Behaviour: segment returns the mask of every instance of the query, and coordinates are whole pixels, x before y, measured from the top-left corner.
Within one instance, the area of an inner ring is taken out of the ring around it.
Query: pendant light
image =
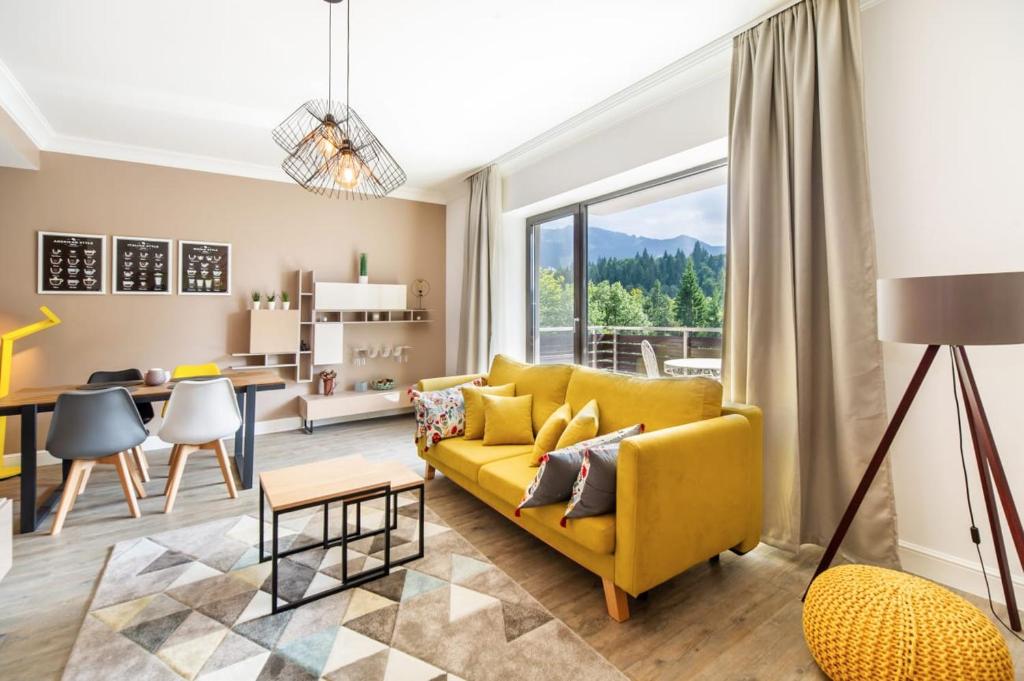
[[[343,0],[325,0],[329,5],[328,28],[328,96],[326,100],[310,100],[298,108],[273,130],[273,139],[288,154],[281,165],[284,171],[302,187],[317,194],[353,198],[376,198],[386,196],[406,181],[406,174],[351,106],[349,97],[351,0],[346,7],[346,87],[344,103],[331,100],[333,5]]]

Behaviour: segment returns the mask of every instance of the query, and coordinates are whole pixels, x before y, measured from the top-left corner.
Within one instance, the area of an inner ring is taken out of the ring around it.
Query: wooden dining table
[[[59,500],[63,489],[63,481],[40,505],[37,501],[37,417],[39,413],[52,412],[58,396],[62,393],[81,389],[82,385],[69,384],[56,386],[22,388],[0,399],[0,416],[20,416],[21,435],[20,532],[24,534],[34,532],[48,515]],[[256,396],[258,392],[285,389],[285,383],[277,373],[263,370],[234,371],[229,369],[220,375],[231,380],[243,421],[234,437],[234,455],[243,490],[253,487],[254,463],[254,440]],[[172,381],[158,386],[132,385],[128,390],[136,404],[167,401],[176,383]],[[63,480],[67,477],[70,462],[65,461],[63,467]]]

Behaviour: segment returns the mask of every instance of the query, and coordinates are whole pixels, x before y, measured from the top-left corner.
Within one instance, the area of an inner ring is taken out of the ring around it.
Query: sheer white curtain
[[[805,0],[734,38],[730,123],[728,266],[726,293],[724,377],[727,399],[761,405],[765,415],[765,542],[794,550],[804,543],[827,544],[886,425],[886,415],[881,347],[877,339],[875,292],[876,266],[863,111],[860,16],[857,0]],[[889,467],[880,472],[845,541],[844,552],[858,560],[883,564],[898,564],[895,509]]]

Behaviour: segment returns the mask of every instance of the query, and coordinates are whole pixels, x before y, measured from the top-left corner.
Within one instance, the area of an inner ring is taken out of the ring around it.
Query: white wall
[[[1024,2],[1004,0],[968,3],[950,0],[887,0],[863,13],[866,108],[879,271],[881,277],[1024,270],[1024,222],[1019,201],[1024,185],[1024,133],[1019,116],[1024,109],[1024,42]],[[977,593],[985,593],[969,530],[959,455],[948,356],[942,354],[926,382],[891,452],[904,568]],[[1024,383],[1024,347],[969,349],[990,421],[1018,503],[1024,502],[1024,426],[1019,415],[1020,386]],[[885,354],[889,411],[895,406],[923,350],[918,346],[886,345]],[[983,533],[987,567],[995,564],[968,433],[966,445],[977,522]],[[1024,584],[1016,557],[1010,559],[1019,585]]]
[[[1024,269],[1024,219],[1018,203],[1024,188],[1024,128],[1019,119],[1024,107],[1024,87],[1020,68],[1024,61],[1024,3],[1014,0],[963,3],[952,0],[884,0],[863,12],[863,29],[868,135],[879,271],[882,277]],[[728,116],[728,74],[722,71],[717,77],[506,176],[503,250],[509,321],[518,323],[525,316],[525,221],[526,216],[689,167],[722,155]],[[928,378],[891,454],[904,568],[979,595],[985,593],[969,533],[947,364],[940,363]],[[1016,411],[1024,375],[1024,347],[971,349],[974,368],[1017,501],[1024,506],[1024,428]],[[885,349],[889,409],[895,406],[923,348],[889,344]],[[519,357],[524,353],[525,329],[512,323],[498,347]],[[986,565],[994,566],[984,509],[972,469],[976,518],[985,538]],[[1019,586],[1024,584],[1019,565],[1013,569]],[[968,435],[967,456],[973,458]]]

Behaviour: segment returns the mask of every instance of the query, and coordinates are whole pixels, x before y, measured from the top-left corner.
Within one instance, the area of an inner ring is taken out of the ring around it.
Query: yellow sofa
[[[568,401],[574,413],[592,398],[597,400],[600,414],[599,435],[642,422],[646,428],[644,434],[626,439],[620,446],[617,473],[617,508],[614,514],[569,520],[565,528],[560,526],[565,504],[525,509],[518,519],[512,514],[538,469],[529,465],[531,445],[484,446],[482,439],[448,438],[427,449],[418,441],[418,453],[426,462],[426,478],[433,478],[435,469],[546,543],[602,578],[609,615],[620,622],[629,618],[626,593],[636,596],[727,549],[742,554],[757,546],[761,532],[762,504],[762,412],[755,406],[722,403],[722,384],[707,378],[673,379],[636,378],[570,365],[526,365],[498,355],[486,377],[491,386],[515,382],[517,395],[533,395],[533,424],[535,433],[555,409]],[[424,379],[417,386],[420,391],[440,390],[466,382],[480,375]]]

